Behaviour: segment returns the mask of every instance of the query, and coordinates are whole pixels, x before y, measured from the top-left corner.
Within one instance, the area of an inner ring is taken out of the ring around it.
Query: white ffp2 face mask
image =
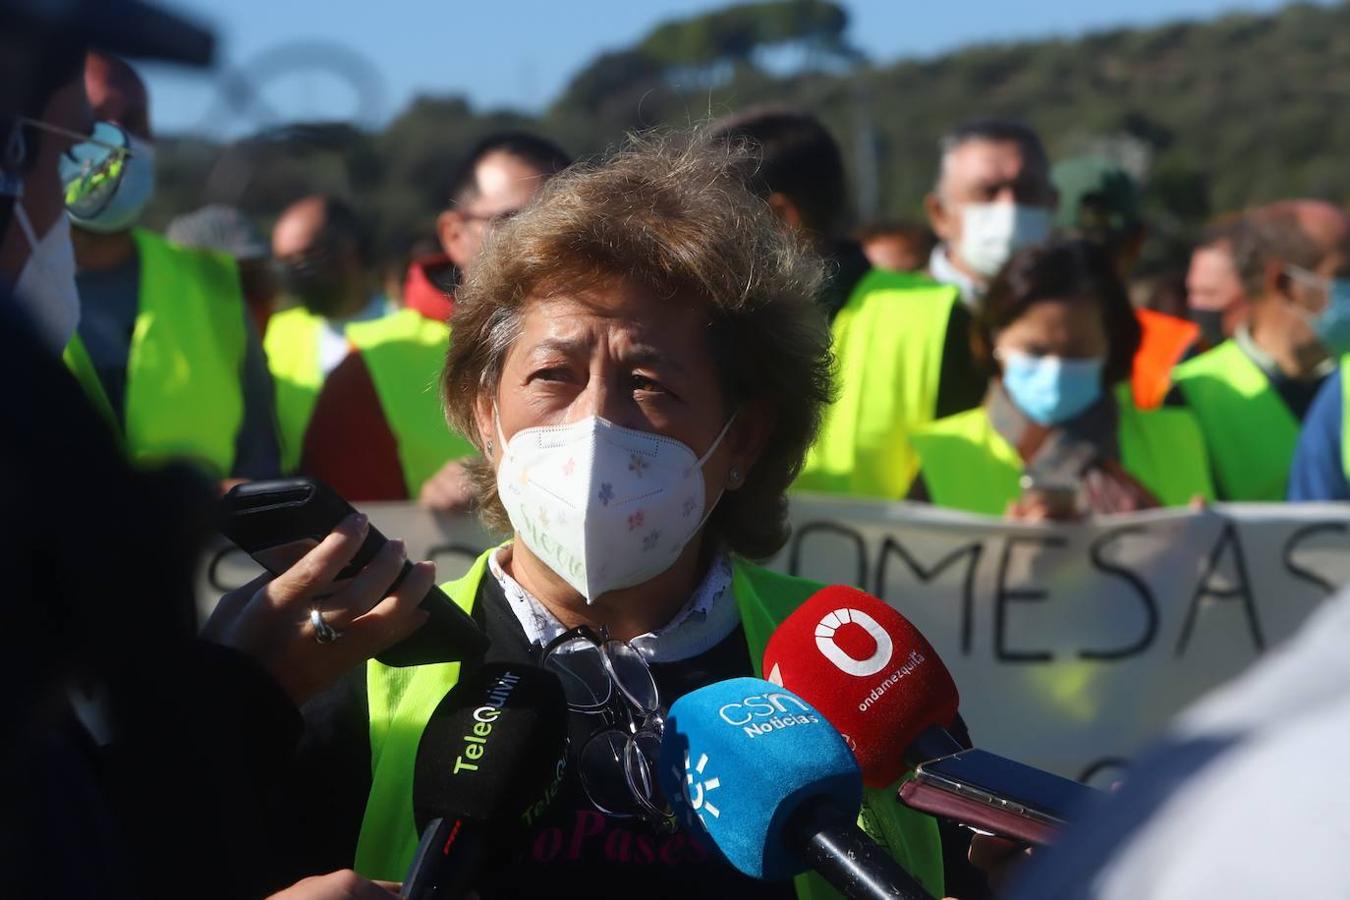
[[[703,465],[721,443],[734,416],[700,459],[684,444],[672,438],[622,427],[595,416],[570,425],[523,429],[506,442],[497,423],[504,454],[497,473],[498,493],[520,542],[590,603],[607,592],[641,584],[671,567],[706,520]]]
[[[30,247],[30,255],[11,290],[16,302],[25,310],[39,335],[55,354],[61,354],[75,333],[79,321],[80,307],[76,281],[76,266],[69,222],[64,214],[58,215],[49,230],[39,239],[36,235],[21,201],[16,200],[13,214]]]
[[[965,204],[962,209],[962,230],[958,250],[961,259],[974,271],[985,278],[992,278],[1015,252],[1025,247],[1040,243],[1050,236],[1052,215],[1048,209],[1009,203],[988,204]]]

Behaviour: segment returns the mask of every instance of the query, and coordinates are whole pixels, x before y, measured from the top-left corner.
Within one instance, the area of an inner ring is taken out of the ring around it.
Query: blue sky
[[[169,68],[145,67],[152,94],[152,115],[159,132],[238,135],[267,122],[300,118],[349,118],[376,125],[403,108],[417,94],[461,94],[478,107],[510,107],[537,111],[554,98],[572,74],[598,52],[630,45],[661,20],[728,5],[723,0],[489,0],[480,3],[459,0],[171,0],[166,4],[218,29],[222,64],[252,73],[269,72],[258,94],[267,112],[255,103],[241,113],[221,100],[220,73],[187,75]],[[1272,10],[1284,4],[1275,0],[978,0],[934,4],[912,0],[842,0],[851,13],[850,38],[876,62],[930,55],[971,43],[1073,35],[1115,26],[1209,17],[1233,10]]]

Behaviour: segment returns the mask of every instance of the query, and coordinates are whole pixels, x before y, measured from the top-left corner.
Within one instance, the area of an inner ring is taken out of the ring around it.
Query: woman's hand
[[[1065,522],[1080,521],[1084,516],[1076,509],[1068,508],[1039,492],[1029,492],[1009,504],[1005,512],[1005,518],[1012,521],[1032,524],[1056,521]]]
[[[971,841],[968,857],[971,864],[985,874],[991,892],[996,896],[1006,889],[1010,877],[1024,861],[1034,853],[1033,848],[1024,843],[1012,841],[992,835],[976,834]]]
[[[279,576],[264,575],[223,597],[204,628],[202,637],[251,655],[268,670],[297,705],[336,682],[346,672],[393,645],[416,630],[429,617],[418,606],[434,582],[435,566],[430,561],[416,564],[395,590],[388,592],[406,560],[402,541],[389,541],[359,574],[337,586],[334,577],[355,557],[370,527],[367,517],[357,514],[345,518],[322,542]],[[327,627],[341,633],[337,639],[321,644],[311,617],[316,609]]]
[[[371,881],[350,870],[342,870],[325,875],[306,878],[271,896],[266,900],[386,900],[399,897],[400,885],[396,883]]]
[[[1103,460],[1099,466],[1088,471],[1084,477],[1090,506],[1095,513],[1103,514],[1127,513],[1161,507],[1160,501],[1116,460]]]

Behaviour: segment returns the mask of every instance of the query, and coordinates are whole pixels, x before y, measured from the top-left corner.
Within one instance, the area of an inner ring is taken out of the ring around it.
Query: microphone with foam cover
[[[759,678],[736,678],[710,685],[681,697],[671,708],[666,720],[659,763],[660,784],[683,826],[696,835],[705,835],[731,866],[756,879],[782,880],[813,868],[848,898],[930,898],[919,883],[862,832],[855,823],[862,804],[862,777],[857,763],[839,733],[809,704],[794,693]]]
[[[907,769],[906,758],[924,760],[949,755],[965,748],[945,731],[954,722],[960,698],[951,675],[926,638],[901,614],[878,599],[848,586],[831,586],[818,591],[780,624],[766,646],[762,666],[768,680],[786,686],[820,710],[855,752],[868,787],[884,787],[896,781]]]
[[[1097,799],[1097,792],[1070,780],[983,751],[966,748],[947,731],[955,719],[959,698],[951,675],[923,635],[899,613],[880,600],[852,587],[830,586],[817,592],[783,621],[766,646],[763,666],[770,680],[800,694],[840,730],[857,757],[867,786],[884,787],[898,780],[911,764],[926,763],[915,778],[901,785],[900,801],[911,807],[1009,837],[1041,844],[1051,840],[1066,821]]]
[[[491,849],[509,846],[511,838],[545,811],[561,786],[567,758],[567,704],[558,676],[539,667],[523,664],[488,664],[464,676],[441,700],[422,733],[414,766],[413,813],[422,839],[402,889],[404,898],[459,898],[471,889]]]

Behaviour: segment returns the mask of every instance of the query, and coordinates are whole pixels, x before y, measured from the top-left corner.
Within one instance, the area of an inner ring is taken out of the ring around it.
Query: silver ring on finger
[[[331,626],[323,619],[321,611],[317,606],[310,610],[310,622],[314,630],[315,641],[320,644],[329,644],[341,637],[342,633]]]

